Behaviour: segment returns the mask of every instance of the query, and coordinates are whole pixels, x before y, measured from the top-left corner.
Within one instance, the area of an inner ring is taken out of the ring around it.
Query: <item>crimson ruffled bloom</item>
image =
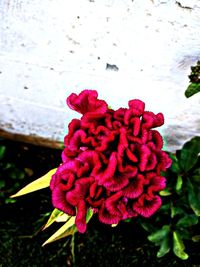
[[[62,163],[52,177],[50,185],[52,192],[52,202],[55,207],[70,215],[77,216],[75,221],[78,231],[82,233],[86,231],[86,217],[87,211],[90,207],[97,214],[100,221],[107,224],[116,224],[123,220],[140,215],[144,217],[149,217],[155,213],[160,207],[162,202],[158,192],[165,188],[165,178],[161,176],[161,172],[166,170],[171,164],[171,160],[166,153],[162,150],[163,144],[163,140],[159,132],[152,129],[161,126],[164,122],[164,118],[162,113],[154,114],[153,112],[145,111],[145,103],[137,99],[129,101],[128,108],[120,108],[116,110],[109,109],[107,103],[103,100],[99,100],[97,92],[93,90],[84,90],[79,95],[71,94],[67,99],[67,103],[70,108],[82,114],[81,119],[73,119],[68,126],[69,130],[64,140],[65,148],[62,153]]]

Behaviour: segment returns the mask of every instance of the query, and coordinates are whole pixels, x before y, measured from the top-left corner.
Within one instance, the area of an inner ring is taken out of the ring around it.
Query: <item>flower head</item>
[[[50,187],[52,191],[52,201],[54,206],[68,214],[77,216],[75,222],[79,232],[85,232],[86,228],[86,217],[87,211],[90,207],[97,213],[100,221],[107,224],[114,224],[118,223],[122,220],[138,216],[148,217],[155,213],[161,206],[161,199],[158,195],[159,191],[165,188],[165,178],[161,175],[161,171],[165,171],[171,164],[171,160],[166,153],[162,151],[163,141],[161,135],[154,128],[161,126],[164,122],[164,118],[162,113],[155,114],[152,112],[145,111],[145,103],[137,99],[129,101],[128,108],[120,108],[116,110],[109,109],[107,103],[103,100],[99,100],[97,92],[93,90],[84,90],[79,95],[71,94],[67,99],[68,106],[82,114],[81,119],[73,119],[68,126],[69,130],[64,140],[65,148],[62,153],[62,158],[63,162],[52,177]]]

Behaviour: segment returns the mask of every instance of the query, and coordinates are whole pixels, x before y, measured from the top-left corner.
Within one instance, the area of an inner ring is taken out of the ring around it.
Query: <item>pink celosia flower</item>
[[[98,215],[100,221],[107,224],[114,224],[118,223],[122,220],[140,215],[144,217],[148,217],[155,213],[161,206],[161,199],[158,195],[159,191],[165,188],[165,178],[160,175],[161,171],[165,171],[171,164],[171,160],[166,153],[162,151],[163,141],[161,135],[153,128],[161,126],[164,122],[163,114],[145,111],[145,103],[139,100],[131,100],[128,104],[129,108],[120,108],[116,111],[108,108],[107,103],[103,100],[99,100],[97,92],[93,90],[84,90],[78,95],[72,94],[68,97],[67,102],[68,106],[82,114],[81,119],[73,119],[68,126],[69,130],[64,140],[65,148],[62,153],[62,158],[63,162],[52,177],[50,185],[52,192],[52,201],[54,206],[68,214],[76,216],[75,222],[79,232],[86,232],[86,216],[88,208],[92,208]]]

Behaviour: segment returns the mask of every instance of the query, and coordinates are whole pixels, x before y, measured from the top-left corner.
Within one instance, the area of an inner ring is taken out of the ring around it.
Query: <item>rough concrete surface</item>
[[[66,134],[69,121],[78,114],[69,110],[65,103],[66,97],[73,92],[79,92],[84,89],[96,89],[99,93],[99,97],[105,99],[114,109],[122,106],[126,107],[128,100],[138,98],[145,101],[147,110],[155,112],[164,112],[166,124],[160,130],[164,135],[166,141],[165,145],[166,149],[174,150],[193,135],[199,134],[200,130],[199,104],[200,100],[199,94],[186,100],[184,93],[189,81],[187,77],[190,71],[190,66],[200,58],[200,0],[179,1],[169,0],[164,1],[148,0],[37,0],[0,0],[0,7],[0,128],[8,132],[45,138],[55,141],[62,141],[64,134]]]

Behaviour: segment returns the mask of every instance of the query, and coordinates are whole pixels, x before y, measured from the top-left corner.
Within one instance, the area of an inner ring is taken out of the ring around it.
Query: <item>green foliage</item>
[[[194,137],[183,145],[182,149],[173,154],[174,153],[168,153],[173,162],[171,168],[164,174],[167,179],[167,185],[166,189],[160,192],[163,200],[163,204],[159,211],[155,215],[153,222],[145,223],[141,221],[141,224],[144,229],[150,233],[148,236],[148,240],[154,243],[159,247],[157,254],[158,258],[162,257],[171,251],[179,258],[183,260],[187,260],[189,256],[185,251],[187,247],[185,249],[185,240],[196,242],[200,241],[200,234],[195,226],[199,224],[200,208],[200,137]]]
[[[199,157],[198,156],[200,152],[200,138],[199,136],[191,139],[189,142],[185,143],[182,149],[178,155],[177,154],[178,158],[179,165],[182,171],[187,172],[197,163]]]
[[[11,199],[10,200],[9,195],[13,193],[20,187],[20,181],[25,178],[25,171],[20,169],[16,166],[14,162],[9,162],[6,158],[6,146],[2,145],[0,145],[0,205],[3,204],[13,203],[17,200]]]
[[[162,242],[168,235],[170,230],[170,226],[168,225],[164,225],[162,228],[156,231],[150,235],[148,236],[148,240],[157,244],[161,244],[159,243]]]
[[[198,61],[196,65],[197,66],[192,66],[191,69],[191,74],[188,76],[190,80],[190,83],[188,87],[185,92],[185,96],[188,98],[197,93],[200,92],[200,61]]]
[[[194,185],[190,180],[189,178],[187,182],[188,188],[188,197],[189,205],[194,212],[197,216],[200,216],[200,192],[199,187],[195,187],[195,183]]]
[[[2,160],[4,156],[6,148],[6,147],[1,145],[0,148],[0,160]]]
[[[200,92],[200,83],[191,83],[187,88],[185,92],[185,96],[188,98],[197,93]]]

